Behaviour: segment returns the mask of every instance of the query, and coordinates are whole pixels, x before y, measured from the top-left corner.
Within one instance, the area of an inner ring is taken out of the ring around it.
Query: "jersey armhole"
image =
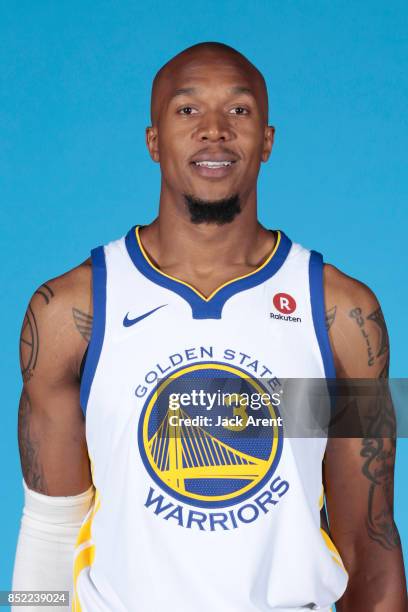
[[[92,385],[102,348],[105,331],[106,309],[106,278],[107,278],[104,248],[101,246],[91,251],[92,271],[92,289],[93,317],[91,337],[86,353],[85,361],[83,369],[83,373],[80,385],[80,403],[84,416],[86,416],[87,405]]]
[[[326,378],[329,379],[336,379],[336,373],[333,353],[326,325],[326,319],[324,297],[323,270],[324,264],[322,254],[312,250],[310,254],[309,269],[310,295],[313,323],[321,354]]]

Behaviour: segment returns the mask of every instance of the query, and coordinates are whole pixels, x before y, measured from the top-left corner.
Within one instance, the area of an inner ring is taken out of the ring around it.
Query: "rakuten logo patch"
[[[294,298],[290,295],[286,293],[277,293],[273,298],[273,304],[277,310],[283,314],[290,314],[295,311],[296,307],[296,302]]]
[[[271,312],[270,314],[270,318],[287,321],[294,322],[301,322],[301,318],[294,316],[290,316],[296,309],[297,306],[296,301],[290,294],[284,293],[277,293],[273,298],[273,305],[277,311],[278,310],[280,314],[278,314]]]

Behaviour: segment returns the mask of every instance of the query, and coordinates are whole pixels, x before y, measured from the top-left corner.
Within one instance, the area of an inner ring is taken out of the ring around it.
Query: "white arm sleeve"
[[[12,590],[41,590],[45,591],[58,590],[70,591],[70,606],[72,601],[73,589],[72,580],[74,547],[80,526],[89,509],[93,499],[94,491],[93,485],[86,491],[75,496],[55,497],[42,494],[29,489],[23,479],[25,500],[15,559],[12,586]],[[32,607],[23,606],[26,612],[48,612],[51,608],[38,606]],[[67,612],[71,607],[52,607],[53,611]],[[18,612],[22,608],[18,606],[11,608],[12,612]]]

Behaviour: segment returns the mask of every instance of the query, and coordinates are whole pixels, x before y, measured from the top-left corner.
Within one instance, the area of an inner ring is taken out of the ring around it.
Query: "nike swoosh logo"
[[[123,323],[124,328],[125,327],[129,327],[137,323],[150,315],[159,309],[165,306],[167,306],[167,304],[166,304],[159,306],[133,319],[129,319],[128,315],[130,314],[128,312],[124,318]]]

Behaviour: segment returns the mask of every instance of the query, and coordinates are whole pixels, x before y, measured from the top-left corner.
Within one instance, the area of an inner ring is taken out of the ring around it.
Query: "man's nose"
[[[227,119],[218,113],[212,112],[214,113],[207,113],[203,119],[202,123],[199,127],[196,136],[201,141],[214,142],[231,140],[232,132]]]

